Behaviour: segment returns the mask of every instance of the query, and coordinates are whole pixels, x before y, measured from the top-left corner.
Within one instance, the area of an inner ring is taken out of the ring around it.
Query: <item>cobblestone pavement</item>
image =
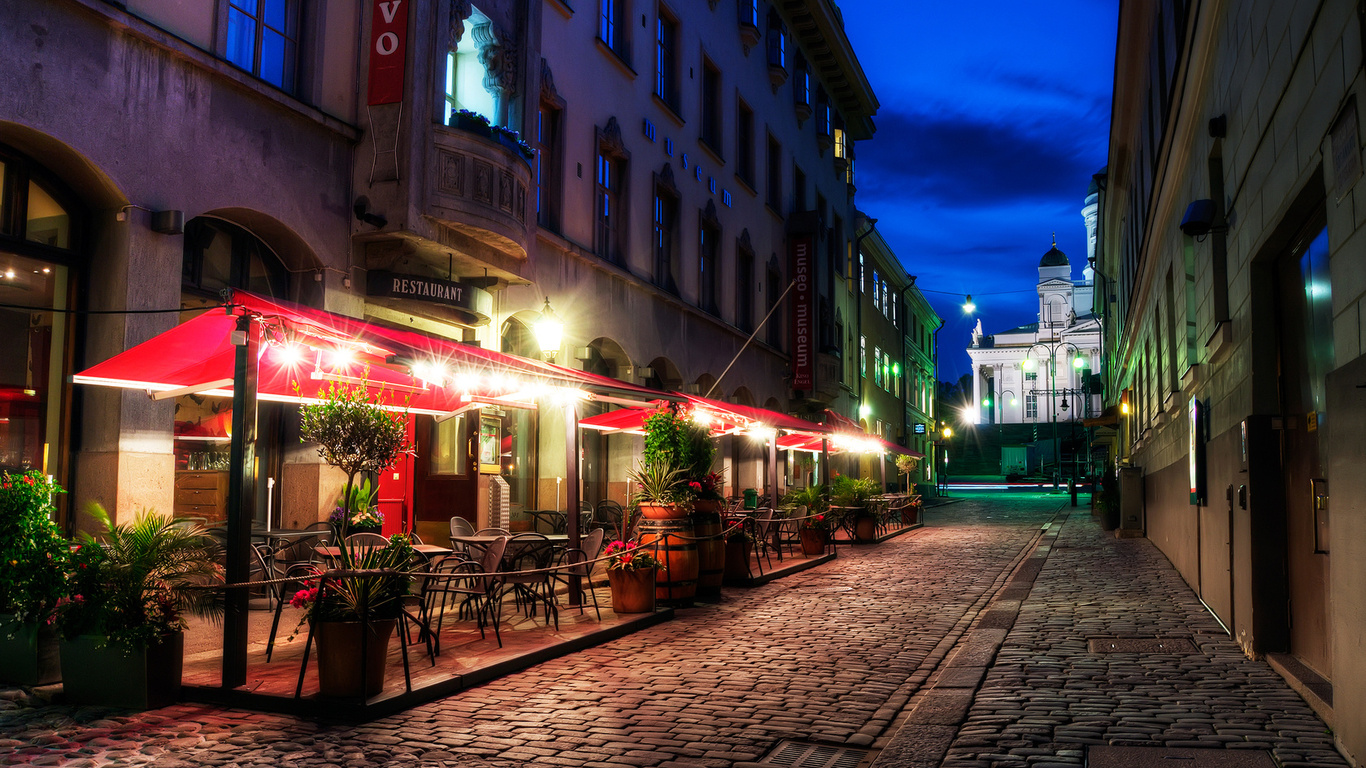
[[[638,766],[726,768],[756,761],[784,738],[883,748],[877,766],[966,765],[1080,765],[1085,743],[1204,744],[1271,747],[1281,760],[1317,765],[1340,764],[1320,721],[1264,664],[1247,661],[1209,618],[1163,557],[1145,541],[1104,539],[1085,513],[1040,532],[1060,509],[1059,499],[1029,495],[969,499],[928,513],[929,527],[872,547],[841,547],[838,560],[752,590],[726,590],[725,602],[679,611],[676,620],[397,715],[360,726],[321,724],[288,717],[189,704],[141,714],[36,704],[21,692],[0,690],[0,764],[181,767],[201,765],[283,768],[398,764],[420,766]],[[1088,635],[1159,634],[1194,636],[1201,655],[1087,654]],[[1005,642],[975,696],[971,687],[951,690],[952,662],[981,655],[983,638]],[[953,692],[961,707],[938,710],[943,724],[926,728],[913,721],[933,708],[926,695]],[[1019,612],[1011,629],[986,629],[1011,591]],[[1043,566],[1026,598],[1019,574]],[[905,747],[940,740],[936,754]],[[1051,541],[1046,562],[1034,548]]]

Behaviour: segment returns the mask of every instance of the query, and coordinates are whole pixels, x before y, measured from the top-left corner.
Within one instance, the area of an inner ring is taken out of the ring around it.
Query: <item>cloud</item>
[[[1086,135],[1104,131],[1104,126],[1092,124],[1060,131],[1061,116],[1050,113],[1045,120],[1003,116],[998,120],[977,115],[883,112],[875,139],[858,146],[857,182],[861,195],[877,198],[895,197],[920,206],[989,208],[1024,203],[1069,200],[1080,204],[1091,174],[1103,163],[1103,150],[1098,151]]]

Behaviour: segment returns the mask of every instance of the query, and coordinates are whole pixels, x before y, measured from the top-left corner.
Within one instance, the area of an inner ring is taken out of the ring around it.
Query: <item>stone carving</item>
[[[510,213],[513,211],[513,195],[514,181],[512,175],[506,172],[501,172],[500,177],[498,207]]]
[[[473,29],[473,35],[478,46],[478,58],[487,71],[482,86],[504,102],[509,101],[517,94],[517,57],[518,51],[515,39],[501,28],[489,21],[476,25]]]
[[[680,191],[676,184],[674,173],[671,164],[666,162],[657,177],[657,182],[662,189],[674,198],[680,197]]]
[[[541,86],[540,97],[543,102],[562,106],[565,102],[559,95],[555,85],[551,69],[546,59],[541,58]]]
[[[450,8],[449,37],[448,46],[450,50],[456,50],[463,36],[464,22],[472,13],[473,7],[469,0],[450,0],[449,4]]]
[[[719,229],[721,226],[716,205],[714,200],[709,199],[702,213],[703,224],[707,226]]]
[[[438,188],[443,192],[457,196],[464,196],[464,177],[465,157],[460,154],[443,151],[439,151],[438,158]]]
[[[738,244],[740,249],[752,254],[753,250],[750,233],[749,233],[748,228],[744,228],[741,233],[738,239]]]
[[[619,124],[616,117],[612,116],[608,121],[607,125],[599,131],[599,149],[605,155],[628,159],[629,153],[626,149]]]
[[[494,194],[494,169],[490,164],[476,160],[473,164],[473,175],[472,196],[474,200],[493,206]]]

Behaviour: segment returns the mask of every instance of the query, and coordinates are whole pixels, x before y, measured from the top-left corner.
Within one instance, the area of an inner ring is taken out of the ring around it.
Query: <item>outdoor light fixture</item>
[[[282,364],[292,367],[299,365],[303,359],[303,352],[298,344],[292,343],[287,343],[277,348],[277,354]]]
[[[1017,404],[1017,400],[1016,398],[1012,396],[1010,400],[1010,405],[1014,406],[1015,405]]]
[[[982,402],[983,405],[986,406],[990,407],[991,405],[991,399],[989,398],[984,398]]]
[[[953,432],[950,426],[945,425],[942,430],[942,436],[947,439],[951,437]]]
[[[1080,355],[1074,358],[1073,365],[1074,367],[1080,369],[1084,367],[1086,363],[1086,359]]]
[[[972,299],[971,294],[967,294],[965,298],[965,302],[963,305],[963,311],[967,314],[971,314],[975,312],[976,306]]]
[[[1025,370],[1033,370],[1036,366],[1036,362],[1031,358],[1027,358],[1022,365]]]
[[[547,361],[554,362],[562,341],[563,331],[563,324],[553,311],[547,296],[542,310],[540,320],[535,323],[534,333],[541,350]]]
[[[865,418],[871,415],[872,411],[871,406],[867,403],[861,403],[858,410],[860,418]]]
[[[1128,402],[1122,402],[1120,408],[1122,414],[1129,415],[1130,409]]]

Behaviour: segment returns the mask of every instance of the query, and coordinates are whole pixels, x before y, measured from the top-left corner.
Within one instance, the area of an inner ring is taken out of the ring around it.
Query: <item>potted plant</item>
[[[60,679],[57,636],[53,626],[54,612],[59,600],[67,594],[66,570],[69,547],[53,517],[53,496],[64,491],[39,471],[30,471],[20,475],[3,474],[0,478],[0,681],[30,686],[46,684]]]
[[[373,504],[378,491],[372,491],[369,478],[363,478],[359,486],[353,489],[350,499],[339,498],[333,511],[327,520],[338,535],[334,538],[341,538],[345,533],[381,533],[384,520],[383,513]]]
[[[697,541],[699,569],[698,582],[698,592],[713,595],[719,594],[724,579],[725,542],[721,536],[722,524],[720,510],[724,500],[721,495],[722,477],[721,473],[709,472],[699,480],[689,481],[689,487],[694,498],[692,519],[694,534]]]
[[[870,478],[854,478],[847,475],[836,475],[832,495],[836,505],[853,508],[855,539],[861,542],[870,542],[876,539],[876,519],[868,508],[868,503],[877,492],[877,483]]]
[[[534,151],[531,146],[521,139],[520,135],[517,131],[501,126],[492,126],[491,131],[494,138],[508,148],[517,153],[524,159],[530,161],[534,155]]]
[[[487,138],[491,138],[491,124],[489,119],[483,115],[466,109],[461,109],[452,115],[452,125],[461,130]]]
[[[619,614],[653,612],[655,608],[656,574],[661,562],[635,542],[625,542],[618,540],[609,544],[603,552],[609,558],[607,567],[613,611]]]
[[[319,455],[329,464],[343,470],[347,477],[341,498],[352,511],[352,515],[340,514],[339,539],[344,539],[358,520],[362,524],[382,523],[382,518],[373,506],[375,494],[369,493],[370,485],[368,477],[359,487],[356,480],[362,475],[375,475],[389,467],[407,450],[406,411],[390,411],[384,391],[372,394],[364,382],[354,385],[332,382],[318,393],[318,403],[300,406],[301,442],[317,442]]]
[[[389,643],[403,609],[403,602],[410,590],[415,559],[410,537],[395,534],[383,548],[348,547],[342,540],[335,572],[319,570],[316,585],[295,592],[290,602],[293,607],[303,609],[299,627],[307,622],[317,643],[319,694],[329,697],[371,698],[383,689]]]
[[[638,468],[627,474],[637,487],[633,501],[638,505],[642,517],[646,520],[673,520],[686,518],[691,508],[682,471],[676,467],[661,460],[643,462]]]
[[[825,499],[823,486],[808,486],[791,492],[783,498],[783,506],[791,510],[805,510],[800,524],[799,535],[804,556],[815,557],[824,553],[828,540],[831,522],[826,515],[829,505]]]
[[[222,612],[222,567],[218,561],[219,547],[201,526],[185,524],[149,509],[137,513],[131,522],[113,524],[103,508],[93,504],[88,511],[104,530],[97,536],[83,533],[80,547],[72,554],[69,581],[70,596],[61,600],[56,620],[62,639],[60,655],[65,695],[68,702],[144,709],[165,706],[179,699],[186,615],[218,619]]]

